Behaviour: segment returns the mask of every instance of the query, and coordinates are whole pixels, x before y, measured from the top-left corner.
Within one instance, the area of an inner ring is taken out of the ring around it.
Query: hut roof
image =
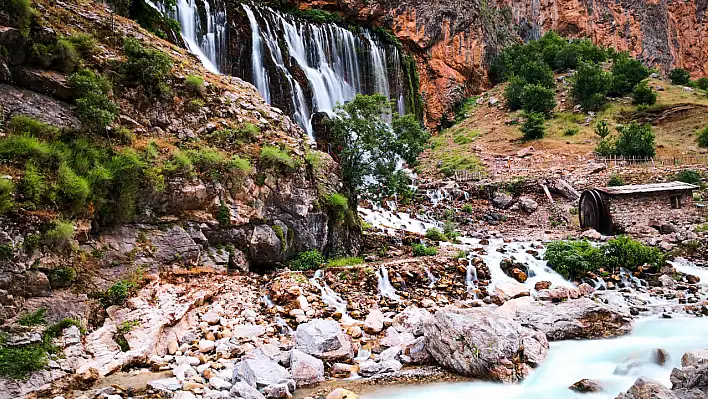
[[[672,182],[637,185],[629,185],[601,188],[597,188],[597,190],[606,194],[614,196],[617,195],[624,195],[646,193],[668,192],[683,191],[690,191],[700,188],[692,184],[676,181]]]

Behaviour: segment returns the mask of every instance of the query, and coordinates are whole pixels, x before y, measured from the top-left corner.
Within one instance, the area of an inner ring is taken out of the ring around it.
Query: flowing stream
[[[478,398],[509,399],[568,399],[580,397],[592,399],[611,399],[629,388],[638,377],[649,377],[670,386],[669,376],[673,367],[680,367],[681,356],[688,350],[708,348],[708,318],[687,318],[665,319],[652,318],[639,321],[630,335],[614,339],[552,342],[548,358],[521,384],[503,384],[478,381],[383,388],[360,396],[364,399],[425,399],[433,397],[439,399]],[[598,382],[605,390],[600,393],[578,394],[567,389],[572,384],[585,378]],[[656,349],[663,349],[669,354],[668,359],[662,367],[651,360]]]

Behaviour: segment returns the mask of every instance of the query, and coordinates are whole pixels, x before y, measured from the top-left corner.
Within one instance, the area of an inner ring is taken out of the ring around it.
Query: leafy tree
[[[543,114],[532,112],[528,113],[525,113],[526,121],[522,125],[520,129],[522,131],[524,139],[528,140],[532,140],[539,139],[543,137],[545,133],[545,118]]]
[[[158,50],[145,48],[140,41],[134,38],[126,38],[124,42],[124,52],[127,59],[124,65],[126,75],[129,79],[133,79],[144,87],[150,96],[165,94],[169,91],[169,87],[166,82],[171,75],[172,61],[166,54]]]
[[[703,90],[708,90],[708,77],[700,77],[696,82],[697,87]]]
[[[523,103],[522,99],[524,88],[527,82],[520,77],[516,76],[512,76],[507,85],[504,92],[504,96],[507,102],[507,106],[512,110],[516,110],[521,109]]]
[[[655,136],[652,130],[651,125],[647,124],[641,125],[633,122],[628,125],[617,127],[619,135],[615,145],[615,150],[616,154],[628,157],[632,156],[637,157],[653,157],[656,153]]]
[[[572,95],[575,103],[580,105],[583,110],[588,111],[597,110],[606,100],[607,93],[612,81],[612,76],[597,65],[585,62],[582,62],[574,78],[574,84],[572,90]]]
[[[621,52],[615,59],[611,70],[612,76],[612,86],[609,92],[610,95],[616,97],[622,96],[630,92],[637,85],[645,79],[649,77],[650,73],[647,67],[642,64],[642,62],[632,57],[626,52]]]
[[[401,116],[392,112],[393,124],[388,124],[381,116],[391,113],[391,105],[384,95],[375,95],[358,95],[348,103],[338,105],[335,109],[336,117],[330,119],[329,123],[339,154],[342,177],[350,192],[349,199],[352,204],[356,203],[359,195],[365,192],[371,195],[390,195],[396,192],[397,187],[392,187],[391,183],[400,180],[400,174],[396,175],[396,164],[400,159],[410,164],[415,164],[417,155],[421,152],[429,137],[418,122],[410,115]]]
[[[116,103],[110,100],[109,95],[111,91],[111,82],[90,70],[85,69],[71,75],[69,82],[74,90],[74,96],[76,104],[76,112],[78,117],[89,129],[96,130],[103,130],[114,121],[118,114],[118,107]]]
[[[546,63],[539,61],[533,61],[527,63],[521,67],[519,74],[520,77],[530,84],[534,84],[549,88],[555,88],[555,81],[552,70]]]
[[[657,94],[648,86],[646,82],[641,82],[634,87],[632,94],[633,104],[638,105],[652,105],[656,103],[657,98]]]
[[[555,90],[536,84],[528,84],[523,88],[522,97],[522,109],[528,113],[540,113],[547,117],[551,115],[556,105],[555,96]]]
[[[675,85],[682,85],[684,86],[689,84],[690,80],[690,73],[682,68],[676,68],[670,71],[669,76],[671,83]]]

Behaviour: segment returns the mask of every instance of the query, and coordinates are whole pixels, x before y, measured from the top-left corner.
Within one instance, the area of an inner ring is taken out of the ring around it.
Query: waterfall
[[[427,267],[424,267],[424,269],[429,280],[430,282],[428,287],[432,289],[435,285],[435,284],[438,280]]]
[[[392,300],[396,301],[400,301],[401,299],[397,294],[395,288],[391,284],[389,278],[389,274],[387,269],[382,265],[377,273],[378,286],[378,290],[381,297],[386,297]]]
[[[268,102],[285,109],[292,109],[293,119],[312,137],[312,115],[318,112],[331,113],[337,103],[345,103],[359,93],[368,94],[379,93],[396,100],[399,113],[405,113],[404,88],[404,73],[399,51],[396,47],[382,43],[365,28],[361,34],[356,34],[334,23],[315,24],[268,7],[242,4],[251,27],[252,75],[251,80]],[[270,70],[266,65],[274,65],[278,70]],[[296,76],[303,77],[307,82],[299,81]],[[306,99],[305,92],[312,95],[310,99]],[[275,91],[284,93],[278,96]]]
[[[354,320],[347,314],[347,302],[331,289],[324,280],[324,272],[321,270],[317,270],[310,282],[311,284],[320,290],[322,301],[327,305],[335,309],[342,314],[341,322],[344,324],[350,324]]]
[[[466,290],[468,294],[473,294],[474,299],[478,299],[478,289],[477,285],[478,279],[476,267],[473,264],[473,259],[471,253],[468,258],[468,265],[466,269]]]
[[[181,34],[190,51],[197,56],[205,67],[210,71],[219,74],[224,65],[227,53],[227,18],[224,4],[217,0],[212,4],[208,1],[204,1],[197,4],[197,0],[178,0],[174,10],[168,10],[162,2],[154,3],[148,0],[148,4],[170,18],[177,20],[181,27]],[[199,4],[203,6],[203,14],[199,9]]]

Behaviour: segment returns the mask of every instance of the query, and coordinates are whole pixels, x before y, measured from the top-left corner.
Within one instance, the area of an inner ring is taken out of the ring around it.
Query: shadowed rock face
[[[576,0],[529,0],[520,2],[508,0],[466,0],[432,3],[422,0],[376,0],[372,1],[352,0],[307,0],[298,2],[302,8],[312,7],[340,12],[358,21],[391,28],[407,49],[416,58],[422,94],[426,109],[426,123],[430,126],[438,125],[455,104],[467,95],[478,92],[487,85],[486,66],[489,59],[505,44],[536,38],[551,29],[566,37],[590,37],[595,43],[629,51],[650,65],[666,71],[674,67],[681,67],[691,71],[694,77],[708,75],[708,24],[706,16],[707,0],[692,0],[684,2],[655,2],[644,0],[622,0],[615,2],[603,0],[584,1]]]

